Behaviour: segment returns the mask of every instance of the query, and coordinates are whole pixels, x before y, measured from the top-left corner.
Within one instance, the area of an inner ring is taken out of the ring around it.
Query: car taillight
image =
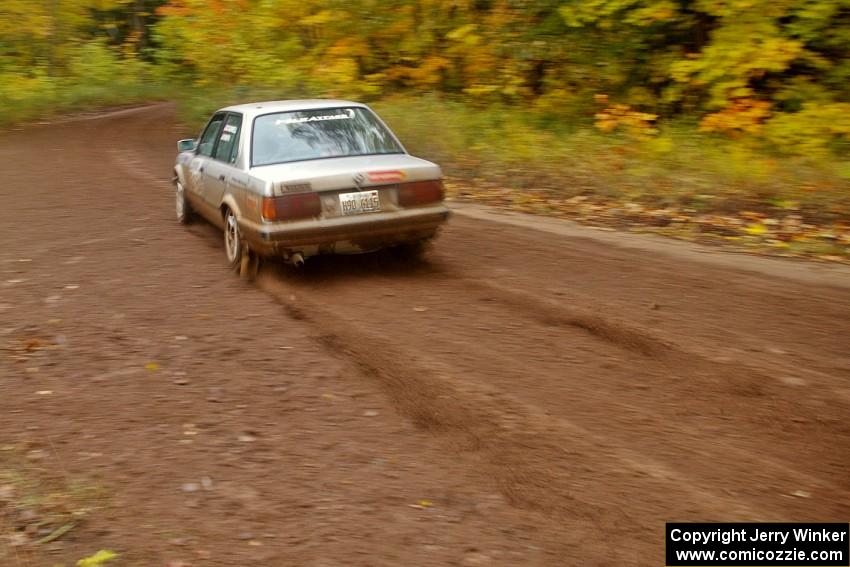
[[[427,181],[422,181],[403,183],[398,186],[398,202],[402,207],[421,205],[441,201],[443,198],[443,185],[441,180],[429,180]]]
[[[306,192],[275,197],[264,197],[262,203],[262,215],[265,220],[270,221],[275,221],[301,219],[318,216],[321,212],[321,206],[319,195],[314,192]]]

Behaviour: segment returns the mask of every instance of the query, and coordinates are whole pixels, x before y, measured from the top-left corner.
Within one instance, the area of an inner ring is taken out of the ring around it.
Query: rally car
[[[341,100],[293,100],[244,104],[225,108],[214,113],[197,139],[180,140],[174,172],[177,220],[187,224],[199,215],[223,229],[226,257],[230,266],[243,272],[255,270],[261,256],[276,256],[296,265],[302,265],[307,257],[325,253],[355,253],[389,247],[405,247],[414,251],[433,238],[450,213],[443,200],[442,172],[436,164],[411,156],[383,121],[367,105]]]

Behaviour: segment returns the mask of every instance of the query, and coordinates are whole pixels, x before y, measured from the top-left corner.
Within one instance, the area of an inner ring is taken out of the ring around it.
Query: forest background
[[[158,100],[177,100],[186,125],[197,131],[210,111],[227,103],[261,99],[339,97],[367,101],[391,124],[411,151],[444,165],[450,195],[525,211],[574,218],[597,226],[652,230],[684,238],[738,244],[778,254],[847,260],[850,240],[850,0],[150,0],[3,0],[0,10],[0,127],[90,108]]]

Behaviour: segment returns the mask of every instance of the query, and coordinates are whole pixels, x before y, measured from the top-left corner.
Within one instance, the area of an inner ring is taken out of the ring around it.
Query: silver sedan
[[[197,139],[179,140],[174,174],[177,220],[186,224],[198,214],[223,229],[228,264],[245,274],[255,271],[261,256],[278,256],[298,266],[311,256],[324,253],[353,253],[400,245],[414,252],[434,236],[450,214],[443,202],[442,174],[439,165],[411,156],[383,121],[367,105],[341,100],[295,100],[245,104],[224,108],[214,113]]]

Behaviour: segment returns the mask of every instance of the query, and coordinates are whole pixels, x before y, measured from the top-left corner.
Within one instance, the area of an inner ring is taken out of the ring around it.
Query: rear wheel
[[[241,269],[242,260],[244,252],[236,216],[232,210],[226,208],[224,223],[224,238],[226,255],[229,267],[235,271]]]
[[[179,180],[175,184],[175,211],[178,222],[185,225],[191,223],[194,218],[194,212],[186,197],[185,188]]]

